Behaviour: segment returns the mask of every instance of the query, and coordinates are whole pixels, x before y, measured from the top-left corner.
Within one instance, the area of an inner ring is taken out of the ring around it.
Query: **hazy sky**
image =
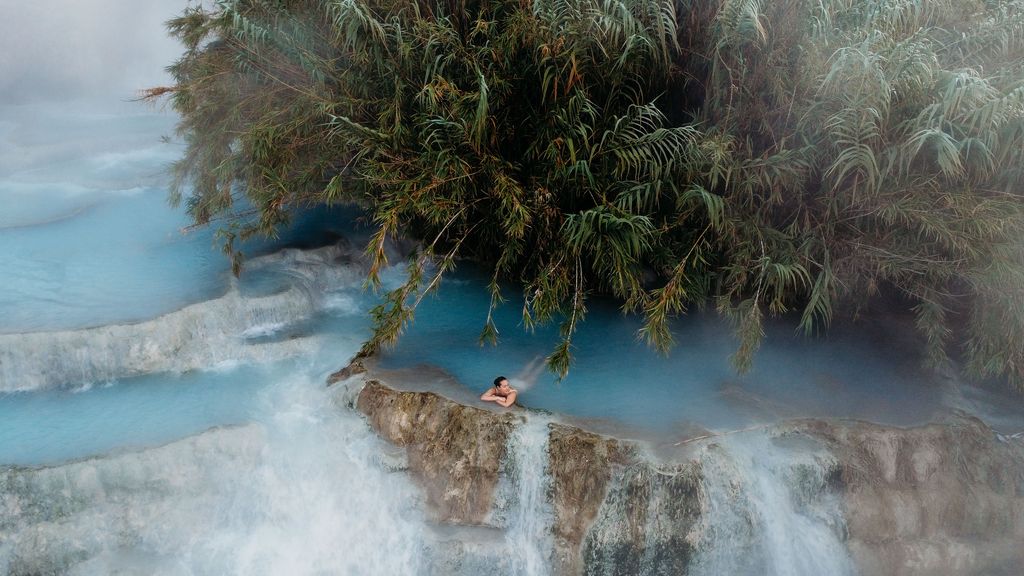
[[[180,45],[166,34],[163,22],[181,13],[190,2],[185,0],[0,0],[0,105],[87,98],[132,98],[138,89],[170,82],[164,70],[181,52]]]

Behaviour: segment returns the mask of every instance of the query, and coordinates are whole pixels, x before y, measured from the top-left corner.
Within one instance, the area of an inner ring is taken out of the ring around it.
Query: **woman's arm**
[[[495,390],[494,388],[490,388],[479,398],[483,401],[489,401],[500,402],[501,397],[494,394]]]
[[[495,402],[504,407],[508,407],[515,403],[517,393],[514,389],[508,396],[504,397],[496,397]]]

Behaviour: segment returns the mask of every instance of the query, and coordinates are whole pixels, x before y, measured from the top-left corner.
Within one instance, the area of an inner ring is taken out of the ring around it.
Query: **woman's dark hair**
[[[496,377],[493,384],[496,389],[501,386],[500,385],[500,384],[503,380],[507,380],[507,378],[503,376]]]

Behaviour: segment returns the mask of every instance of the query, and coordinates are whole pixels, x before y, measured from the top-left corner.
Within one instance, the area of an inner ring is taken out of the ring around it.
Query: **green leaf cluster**
[[[609,294],[645,320],[640,336],[662,351],[674,344],[669,320],[692,307],[711,303],[736,325],[739,344],[734,359],[740,369],[748,368],[762,339],[764,317],[795,312],[807,333],[828,325],[836,312],[865,305],[882,294],[896,295],[914,312],[931,364],[962,354],[972,374],[1024,380],[1024,205],[1021,194],[1024,139],[1024,0],[675,0],[219,0],[212,8],[192,7],[168,24],[186,51],[170,69],[177,83],[152,94],[170,94],[188,150],[176,166],[175,199],[185,198],[198,225],[222,219],[228,253],[236,238],[279,230],[298,206],[356,202],[371,212],[375,226],[368,282],[379,287],[388,238],[409,234],[422,242],[410,260],[408,281],[373,311],[376,327],[369,349],[394,343],[413,316],[417,304],[461,258],[473,258],[491,270],[492,309],[503,302],[502,284],[522,287],[524,325],[559,321],[562,339],[547,364],[563,376],[571,366],[574,335],[594,294]],[[480,340],[495,343],[499,336],[489,311]]]

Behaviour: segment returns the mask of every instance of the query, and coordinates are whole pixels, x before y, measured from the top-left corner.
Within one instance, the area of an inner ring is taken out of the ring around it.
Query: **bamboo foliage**
[[[756,250],[734,243],[726,285],[746,284],[746,290],[719,292],[719,307],[754,337],[741,340],[739,362],[756,345],[758,306],[780,310],[790,305],[802,306],[801,325],[807,331],[831,320],[837,300],[863,301],[883,291],[903,296],[916,316],[930,364],[942,364],[953,347],[963,352],[974,375],[1004,375],[1021,381],[1020,362],[1010,360],[1024,321],[1007,295],[1021,293],[1008,279],[1021,252],[1020,125],[1019,91],[1024,80],[1019,57],[1020,2],[928,2],[923,0],[804,2],[770,4],[725,0],[718,3],[687,2],[682,20],[714,21],[713,38],[692,39],[682,50],[710,55],[687,62],[689,74],[709,81],[691,86],[699,117],[730,136],[732,160],[751,166],[761,158],[791,155],[799,160],[786,179],[769,175],[756,179],[729,173],[729,186],[715,189],[741,219],[784,234],[789,241],[768,243],[764,252],[807,271],[808,277],[786,283],[787,297],[766,299]],[[1007,321],[995,326],[993,311],[1004,309]],[[993,275],[993,261],[1000,262],[1002,273]],[[996,291],[981,288],[982,283],[1000,286]],[[997,353],[997,341],[1010,345]]]
[[[492,310],[503,303],[502,286],[512,282],[523,290],[523,324],[559,322],[562,339],[547,361],[561,375],[572,366],[573,335],[586,315],[588,297],[610,293],[645,320],[639,336],[663,352],[672,346],[671,318],[710,302],[737,327],[737,367],[750,367],[768,316],[794,313],[806,334],[825,328],[837,314],[884,297],[900,299],[916,319],[928,362],[936,366],[961,355],[972,374],[1024,380],[1024,305],[1021,301],[1024,149],[1024,0],[867,0],[566,0],[438,2],[430,0],[221,0],[208,9],[190,7],[168,27],[184,43],[184,54],[171,68],[177,84],[153,94],[170,93],[188,148],[176,167],[175,197],[185,200],[197,224],[221,220],[229,253],[235,239],[277,230],[298,206],[351,201],[367,207],[377,228],[370,246],[369,284],[379,287],[389,236],[410,235],[422,245],[408,260],[409,282],[388,294],[374,313],[377,330],[370,347],[392,344],[413,317],[416,304],[462,258],[473,258],[491,270],[491,303],[480,341],[498,342]]]

